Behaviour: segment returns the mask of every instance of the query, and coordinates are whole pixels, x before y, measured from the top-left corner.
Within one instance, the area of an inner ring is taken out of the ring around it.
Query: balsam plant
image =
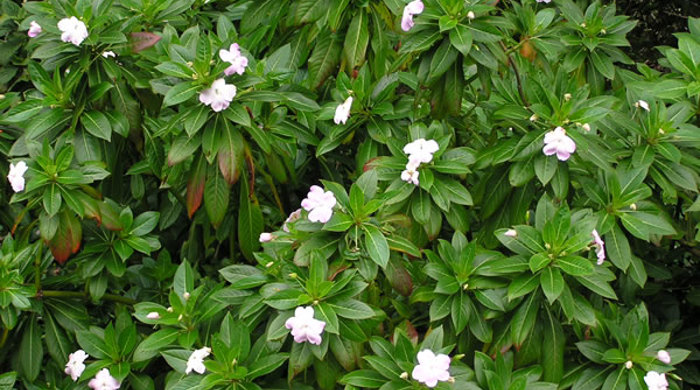
[[[700,385],[699,325],[700,159],[700,20],[690,17],[675,47],[661,46],[658,67],[633,62],[628,54],[635,22],[601,0],[261,0],[59,0],[18,2],[0,0],[0,170],[8,180],[0,190],[0,388],[53,389],[321,389],[646,390],[689,389]]]

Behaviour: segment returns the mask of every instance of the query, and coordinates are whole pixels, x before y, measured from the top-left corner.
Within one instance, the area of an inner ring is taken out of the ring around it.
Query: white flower
[[[647,111],[650,111],[650,108],[649,103],[643,100],[639,100],[634,104],[636,108],[641,108]]]
[[[334,121],[335,124],[341,124],[339,123],[345,124],[349,117],[352,104],[353,100],[352,96],[349,96],[343,103],[338,105],[335,112]]]
[[[544,141],[545,145],[543,148],[543,153],[548,156],[556,154],[558,159],[562,161],[568,160],[571,154],[575,152],[576,148],[576,144],[571,138],[566,135],[566,131],[561,127],[557,127],[556,129],[545,134]]]
[[[552,1],[550,0],[537,0],[538,3],[549,3]]]
[[[439,144],[434,140],[426,140],[421,138],[409,143],[404,146],[403,151],[409,156],[409,160],[420,163],[430,163],[433,158],[433,154],[439,150]]]
[[[157,320],[161,318],[159,313],[157,312],[149,312],[146,317],[147,319],[156,320]]]
[[[666,379],[665,374],[660,374],[655,371],[650,371],[645,375],[644,380],[647,385],[649,390],[667,390],[669,385]]]
[[[401,27],[403,31],[409,31],[414,25],[413,16],[422,13],[424,9],[424,5],[421,0],[414,0],[407,4],[404,9],[402,18],[401,23]]]
[[[94,390],[116,390],[120,388],[120,383],[112,376],[107,368],[104,368],[98,372],[94,378],[89,381],[88,386]]]
[[[35,21],[31,21],[30,23],[30,27],[27,33],[29,37],[33,38],[39,35],[42,31],[42,27]]]
[[[334,195],[331,191],[325,191],[319,186],[314,185],[311,186],[306,198],[302,200],[301,205],[306,211],[309,211],[308,219],[312,222],[317,222],[326,223],[331,217],[333,213],[333,208],[336,204],[336,199]]]
[[[288,232],[289,232],[288,226],[287,225],[288,223],[292,223],[300,219],[301,217],[302,209],[300,208],[291,213],[288,217],[283,224],[282,229],[283,231]]]
[[[65,42],[69,42],[77,46],[79,46],[88,36],[88,31],[84,22],[81,21],[77,18],[74,15],[69,18],[65,18],[60,20],[57,25],[59,29],[62,33],[61,40]]]
[[[204,373],[206,369],[202,361],[211,354],[211,348],[207,347],[203,347],[192,352],[187,361],[185,373],[189,374],[194,371],[200,374]]]
[[[248,65],[248,61],[247,57],[243,56],[240,51],[240,47],[236,42],[230,45],[229,50],[222,49],[219,51],[219,55],[222,60],[231,64],[228,68],[225,69],[224,73],[227,77],[235,73],[242,75]]]
[[[402,171],[401,176],[401,180],[411,183],[418,187],[419,183],[419,172],[415,169],[409,169],[409,168],[412,164],[408,163],[410,164],[407,164],[406,170]]]
[[[508,237],[516,237],[517,235],[517,231],[513,229],[508,229],[505,233],[504,231],[504,235]]]
[[[671,357],[669,353],[667,351],[663,350],[659,350],[656,356],[658,360],[666,364],[671,364]]]
[[[14,192],[19,192],[23,191],[25,186],[25,182],[24,175],[28,168],[28,167],[24,161],[20,161],[17,165],[10,164],[10,168],[7,177],[9,181]]]
[[[319,345],[321,344],[322,340],[321,334],[323,333],[326,323],[314,318],[314,310],[312,306],[302,307],[301,306],[296,308],[294,316],[288,319],[285,323],[285,328],[290,329],[295,342],[302,343],[307,341],[312,344]]]
[[[467,18],[471,20],[475,19],[476,16],[475,15],[473,11],[469,11],[467,14]]]
[[[606,259],[604,247],[605,245],[604,241],[601,238],[597,230],[593,229],[592,234],[592,235],[594,239],[594,245],[596,248],[596,254],[598,259],[597,262],[598,265],[602,265],[605,259]]]
[[[73,381],[77,381],[82,374],[86,367],[84,361],[90,356],[80,349],[68,355],[69,361],[66,363],[64,372],[68,375],[70,375]]]
[[[263,243],[267,242],[272,241],[274,237],[271,233],[264,232],[260,234],[259,238],[259,242]]]
[[[216,113],[226,109],[236,94],[236,89],[235,85],[227,85],[222,77],[213,82],[211,87],[202,91],[199,96],[199,100],[206,105],[211,107]]]
[[[101,54],[104,58],[115,57],[116,57],[116,54],[112,51],[106,51]]]
[[[419,364],[415,366],[412,372],[412,378],[422,383],[431,388],[436,386],[439,381],[448,381],[450,377],[448,370],[450,366],[450,360],[449,356],[442,354],[435,355],[430,349],[424,349],[417,354],[417,359]]]

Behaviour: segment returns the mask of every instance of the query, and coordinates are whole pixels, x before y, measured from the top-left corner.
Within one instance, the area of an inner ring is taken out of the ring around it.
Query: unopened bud
[[[661,134],[661,135],[665,134],[665,131],[663,129],[659,128],[659,132],[658,130],[659,134]]]
[[[235,366],[237,364],[237,360],[235,357],[232,361],[232,366]]]
[[[183,295],[183,297],[185,301],[189,300],[190,296],[191,296],[189,292],[184,292]]]
[[[447,382],[452,384],[455,383],[455,378],[451,376],[450,376],[447,381]]]
[[[274,264],[275,263],[271,261],[269,262],[264,266],[267,268],[269,268],[273,266]]]
[[[629,361],[625,362],[625,368],[630,369],[633,367],[633,362],[628,360]]]
[[[172,307],[169,307],[165,310],[170,313],[171,313],[173,312],[173,308]]]
[[[319,300],[315,300],[311,303],[314,305],[318,305],[320,303]]]
[[[455,360],[460,360],[466,356],[463,354],[458,354],[456,355],[452,358],[453,362]]]
[[[585,132],[590,132],[591,128],[589,124],[587,123],[586,123],[582,125],[583,130],[587,131]]]
[[[288,276],[292,279],[297,279],[298,277],[299,276],[295,273],[290,273]]]
[[[468,282],[467,284],[466,282],[462,287],[464,291],[468,290],[469,286]]]
[[[160,314],[157,312],[151,312],[147,314],[146,318],[148,319],[155,320],[160,319]]]
[[[585,22],[582,22],[580,26],[584,28],[588,27],[587,26]]]
[[[607,33],[606,29],[601,29],[600,32],[601,34],[605,35]]]
[[[399,377],[402,379],[406,380],[408,377],[408,373],[406,372],[402,372]]]
[[[537,115],[538,114],[534,114],[528,119],[532,122],[537,121],[539,119]]]
[[[566,93],[564,96],[565,101],[567,101],[571,100],[572,96],[570,93]]]
[[[178,317],[178,321],[181,321],[183,319],[183,315],[181,313]]]
[[[467,17],[471,20],[475,19],[475,15],[473,11],[469,11],[467,14]]]
[[[631,210],[636,211],[637,209],[637,205],[634,203],[633,203],[629,206]]]
[[[544,245],[547,250],[551,249],[551,245],[549,243],[545,243],[545,245]]]

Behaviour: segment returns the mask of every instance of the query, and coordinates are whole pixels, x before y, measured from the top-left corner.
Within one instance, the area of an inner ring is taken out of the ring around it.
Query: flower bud
[[[666,364],[671,364],[671,357],[669,353],[665,350],[659,350],[656,356],[658,360]]]
[[[269,262],[264,266],[267,268],[269,268],[273,266],[274,264],[275,263],[271,261]]]
[[[298,277],[299,276],[295,273],[290,273],[288,276],[292,279],[297,279]]]
[[[588,123],[584,123],[582,126],[583,130],[587,131],[585,132],[590,132],[591,128],[589,124]]]
[[[471,20],[475,19],[475,15],[473,11],[469,11],[467,14],[467,17]]]
[[[625,368],[630,369],[633,367],[633,362],[628,360],[629,361],[625,362]]]
[[[403,372],[400,374],[400,378],[406,380],[408,378],[408,374],[407,372]]]
[[[146,317],[147,319],[156,320],[160,319],[161,317],[159,313],[157,312],[149,312]]]
[[[534,122],[538,120],[539,119],[537,115],[538,114],[534,114],[528,119],[532,122]]]
[[[505,236],[510,237],[517,237],[517,231],[513,229],[508,229],[504,234]]]
[[[571,100],[572,96],[570,93],[566,93],[564,96],[564,100],[567,101]]]
[[[172,307],[169,307],[165,310],[170,313],[171,313],[173,312],[173,308]]]
[[[191,296],[190,293],[185,291],[183,294],[183,297],[185,301],[189,300],[190,296]]]
[[[637,209],[637,205],[634,203],[633,203],[629,206],[631,210],[636,211]]]

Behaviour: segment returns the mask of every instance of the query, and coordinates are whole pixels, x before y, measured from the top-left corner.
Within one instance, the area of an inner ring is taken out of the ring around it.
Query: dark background
[[[661,54],[653,47],[661,45],[676,46],[676,38],[672,35],[676,32],[688,32],[687,22],[688,17],[700,17],[700,0],[619,0],[617,4],[618,14],[628,15],[634,20],[638,21],[637,27],[626,36],[631,44],[628,53],[635,61],[646,63],[652,67]]]

